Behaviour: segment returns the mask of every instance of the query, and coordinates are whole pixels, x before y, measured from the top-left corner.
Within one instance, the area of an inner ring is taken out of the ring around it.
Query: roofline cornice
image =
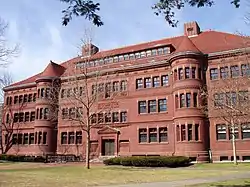
[[[169,61],[171,62],[178,59],[191,56],[203,56],[205,55],[201,52],[187,51],[183,52],[179,52],[174,54],[169,57]]]
[[[208,59],[212,59],[225,55],[234,54],[236,55],[240,53],[245,54],[243,53],[247,54],[250,53],[250,47],[245,47],[247,48],[241,48],[230,50],[218,52],[211,53],[207,54],[208,58]]]

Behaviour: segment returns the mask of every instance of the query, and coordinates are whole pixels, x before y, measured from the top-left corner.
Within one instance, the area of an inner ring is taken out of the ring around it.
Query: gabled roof
[[[50,62],[43,72],[41,73],[39,77],[59,77],[64,73],[65,69],[64,67],[51,61]]]
[[[196,52],[200,53],[201,52],[193,43],[187,36],[184,36],[182,39],[181,43],[180,43],[175,52],[176,53],[185,52],[189,51],[190,52]]]

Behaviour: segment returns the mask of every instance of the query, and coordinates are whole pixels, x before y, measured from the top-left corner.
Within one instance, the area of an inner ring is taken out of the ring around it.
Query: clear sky
[[[51,60],[57,63],[65,61],[77,55],[80,39],[83,35],[85,29],[91,28],[94,42],[101,50],[105,50],[137,43],[150,41],[183,34],[183,23],[191,21],[197,21],[202,30],[216,30],[235,33],[238,31],[248,34],[250,27],[245,24],[244,16],[247,14],[248,5],[247,0],[242,0],[241,8],[237,9],[229,3],[232,0],[216,0],[216,5],[211,8],[203,8],[199,9],[193,8],[185,8],[184,10],[177,12],[177,18],[180,20],[178,28],[172,28],[165,22],[164,18],[155,16],[151,7],[157,0],[98,0],[101,4],[101,9],[100,14],[104,22],[104,26],[98,28],[93,26],[81,17],[75,19],[66,27],[61,25],[61,11],[67,6],[58,0],[0,0],[0,17],[9,22],[9,28],[7,36],[11,43],[18,42],[21,46],[21,52],[18,58],[15,58],[8,68],[13,75],[15,81],[19,81],[42,71]]]

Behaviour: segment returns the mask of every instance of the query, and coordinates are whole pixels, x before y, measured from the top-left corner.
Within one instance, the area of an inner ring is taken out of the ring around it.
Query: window
[[[35,92],[33,95],[33,102],[36,102],[36,98],[37,94]]]
[[[43,132],[43,144],[47,144],[47,132]]]
[[[27,145],[29,142],[29,137],[28,133],[24,133],[24,143],[22,143]]]
[[[250,68],[249,64],[242,64],[241,66],[241,70],[242,76],[249,76],[250,74]]]
[[[145,86],[143,87],[147,88],[150,88],[151,86],[151,79],[152,78],[148,77],[144,79],[144,82]]]
[[[119,83],[120,82],[116,81],[114,82],[113,83],[113,92],[118,92],[119,90]]]
[[[100,83],[99,85],[98,83],[98,93],[103,93],[104,91],[104,83]]]
[[[96,114],[92,114],[91,117],[91,123],[94,124],[97,122],[97,118]]]
[[[41,98],[44,98],[45,96],[45,92],[44,88],[41,88],[40,93]]]
[[[82,144],[82,131],[77,131],[76,134],[76,144]]]
[[[144,87],[143,84],[143,79],[141,78],[137,79],[136,80],[136,89],[140,89]]]
[[[19,114],[18,113],[14,113],[14,123],[18,122],[19,118]]]
[[[241,126],[242,132],[242,139],[250,139],[250,123],[249,123],[242,124],[242,128]]]
[[[146,53],[147,52],[143,51],[139,54],[141,54],[141,58],[142,58],[146,57]]]
[[[180,94],[180,108],[181,108],[185,107],[185,94]]]
[[[29,144],[34,144],[34,133],[30,133],[29,136]]]
[[[18,100],[18,96],[14,96],[14,104],[17,104]]]
[[[37,134],[39,133],[35,132],[35,144],[37,144]]]
[[[239,68],[236,64],[235,66],[231,66],[230,68],[231,72],[231,76],[232,78],[240,76],[239,75]]]
[[[124,59],[123,55],[120,55],[118,58],[119,61],[123,61]]]
[[[179,68],[178,70],[179,80],[182,80],[184,78],[183,69],[184,68]]]
[[[163,48],[159,48],[158,51],[158,55],[162,55],[163,53]]]
[[[186,96],[186,107],[189,108],[191,107],[191,93],[187,93]]]
[[[214,80],[218,79],[218,69],[217,68],[213,68],[211,69],[210,70],[210,80]]]
[[[111,97],[111,83],[106,83],[105,86],[105,98],[107,98]]]
[[[198,68],[198,78],[201,79],[201,68]]]
[[[195,140],[198,141],[199,139],[199,124],[195,124]]]
[[[157,51],[158,50],[154,49],[152,51],[152,56],[153,56],[157,55]]]
[[[69,117],[70,119],[74,119],[76,115],[76,111],[75,113],[76,109],[74,108],[70,108],[69,111]]]
[[[147,112],[146,108],[147,110],[146,101],[140,101],[138,102],[139,110],[139,114],[146,113]]]
[[[190,68],[189,67],[185,67],[185,78],[188,79],[190,78]]]
[[[223,140],[227,139],[226,136],[226,125],[224,124],[217,124],[216,127],[217,140]]]
[[[116,55],[114,58],[114,62],[118,62],[118,57]]]
[[[137,59],[141,58],[140,53],[135,53],[135,58]]]
[[[18,141],[17,139],[18,143],[19,144],[23,144],[23,134],[18,134],[18,139],[17,137]]]
[[[24,120],[24,113],[22,112],[20,113],[19,114],[19,122],[23,122]]]
[[[32,102],[32,94],[29,94],[28,97],[28,102]]]
[[[128,112],[124,111],[120,113],[121,117],[121,122],[124,123],[122,122],[127,122],[127,113]]]
[[[92,87],[91,94],[95,96],[97,92],[97,85],[92,85]]]
[[[151,113],[156,112],[156,100],[149,100],[148,103],[149,107],[148,105],[148,112]]]
[[[236,105],[237,100],[237,96],[236,92],[230,92],[232,93],[229,92],[225,94],[226,96],[226,104],[232,106]]]
[[[169,82],[168,75],[162,75],[161,78],[161,85],[164,86],[168,86],[169,84]]]
[[[120,121],[119,118],[119,112],[113,112],[112,115],[112,121],[115,123]]]
[[[127,54],[125,55],[124,56],[124,60],[129,60],[129,55]]]
[[[23,95],[19,95],[19,103],[23,103]]]
[[[160,85],[160,77],[158,76],[154,77],[153,78],[153,87],[159,87]]]
[[[50,98],[51,94],[50,96],[51,91],[50,93],[50,88],[46,88],[45,91],[45,98]]]
[[[185,141],[186,139],[186,126],[185,125],[181,125],[181,141]]]
[[[134,55],[135,54],[130,54],[129,56],[130,60],[133,60],[135,58]]]
[[[149,51],[146,51],[146,55],[149,56],[151,56],[151,50],[147,50]]]
[[[158,110],[159,112],[163,112],[167,111],[167,99],[165,98],[163,99],[159,99],[158,102]]]
[[[193,93],[193,106],[196,107],[198,106],[198,94],[197,93]]]
[[[61,132],[61,144],[67,144],[67,132]]]
[[[220,77],[223,79],[227,79],[229,76],[229,70],[227,66],[225,67],[221,67],[220,70]]]
[[[191,141],[192,139],[192,124],[188,124],[188,141]]]
[[[24,101],[25,103],[28,102],[28,95],[26,93],[24,96]]]
[[[104,114],[102,113],[98,113],[98,119],[97,123],[99,124],[100,123],[104,123]]]
[[[111,118],[111,113],[109,112],[107,113],[105,113],[105,122],[107,123],[111,123],[112,117]]]
[[[145,128],[141,129],[139,129],[139,143],[143,143],[147,142],[147,129]]]
[[[68,135],[68,144],[74,144],[75,142],[74,137],[75,139],[75,135],[74,132],[69,132]]]
[[[49,115],[49,110],[50,109],[46,108],[44,110],[44,119],[48,119]]]
[[[64,119],[68,118],[68,109],[67,108],[63,108],[62,111],[62,119]]]
[[[168,140],[168,136],[167,127],[161,127],[163,128],[159,128],[159,142],[167,142]]]
[[[39,119],[43,119],[43,108],[38,109],[40,110],[39,115],[40,113],[39,118]]]
[[[12,144],[15,144],[13,145],[17,144],[17,134],[13,134],[12,137]]]
[[[164,47],[163,50],[164,55],[165,54],[169,54],[170,52],[170,48],[168,47]]]
[[[224,100],[224,94],[222,93],[217,93],[215,94],[214,95],[214,105],[215,107],[219,107],[223,106]]]
[[[126,80],[122,80],[121,82],[121,86],[120,90],[122,91],[126,91],[127,89],[127,81]]]
[[[41,144],[42,142],[42,132],[39,132],[38,135],[38,144]]]
[[[30,116],[29,115],[30,113],[29,112],[25,112],[25,117],[24,121],[26,122],[30,120]]]
[[[230,127],[229,130],[230,134],[229,139],[232,139],[234,134],[234,137],[235,135],[235,139],[239,139],[239,130],[238,126],[235,126],[234,129],[234,133],[233,132],[233,127]]]
[[[149,143],[153,142],[157,142],[157,128],[149,128]]]

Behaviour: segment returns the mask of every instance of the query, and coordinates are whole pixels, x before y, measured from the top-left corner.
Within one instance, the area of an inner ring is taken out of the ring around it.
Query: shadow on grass
[[[247,184],[236,185],[238,184],[232,185],[213,185],[213,187],[250,187],[250,183],[245,183]]]

